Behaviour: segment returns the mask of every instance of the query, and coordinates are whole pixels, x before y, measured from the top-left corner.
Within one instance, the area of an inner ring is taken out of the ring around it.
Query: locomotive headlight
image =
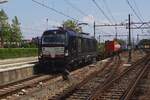
[[[42,54],[47,55],[49,55],[50,52],[49,49],[50,48],[44,47],[42,49]]]
[[[69,54],[67,49],[65,52],[65,56],[68,56]]]
[[[45,47],[42,48],[42,52],[44,55],[45,51]]]
[[[43,46],[42,51],[45,51],[45,48]]]
[[[42,52],[40,52],[39,57],[42,57]]]

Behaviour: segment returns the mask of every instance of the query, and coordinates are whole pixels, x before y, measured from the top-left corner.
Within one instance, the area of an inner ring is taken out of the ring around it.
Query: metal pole
[[[100,43],[100,38],[101,36],[99,34],[99,45]]]
[[[131,26],[130,21],[131,23],[130,19],[131,21],[130,16],[130,14],[128,15],[129,19],[128,25],[129,27],[129,34],[128,38],[129,36],[128,43],[129,55],[128,62],[131,63],[131,58],[132,60],[131,55],[131,50],[132,52],[131,43],[131,31],[130,24]]]
[[[94,20],[94,27],[93,25],[94,31],[94,39],[95,37],[95,25],[96,27],[95,22]]]
[[[132,38],[132,49],[136,48],[135,47],[135,40],[133,36]]]
[[[48,31],[48,17],[46,20],[47,28]]]
[[[116,35],[115,37],[117,41],[117,34],[118,36],[117,31],[117,27],[115,27]]]

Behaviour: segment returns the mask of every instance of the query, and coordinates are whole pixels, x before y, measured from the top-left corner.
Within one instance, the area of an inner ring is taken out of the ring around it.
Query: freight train
[[[104,50],[103,52],[105,53],[103,53],[105,58],[108,57],[116,55],[120,53],[121,51],[121,45],[116,41],[118,40],[114,40],[112,41],[105,41],[105,45]]]
[[[42,64],[48,64],[50,70],[62,71],[67,68],[68,69],[71,67],[69,66],[79,65],[77,64],[92,62],[92,61],[97,59],[98,57],[97,46],[97,42],[95,38],[88,35],[88,33],[78,33],[72,30],[68,30],[61,28],[54,30],[48,30],[44,32],[40,40],[39,47],[39,62]]]
[[[137,46],[138,49],[141,49],[149,53],[150,51],[150,39],[144,39],[140,41]]]

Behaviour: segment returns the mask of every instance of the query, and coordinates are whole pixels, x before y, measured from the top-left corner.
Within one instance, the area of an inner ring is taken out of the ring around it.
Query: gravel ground
[[[150,68],[148,68],[147,73],[146,72],[142,79],[140,79],[140,81],[138,83],[136,88],[135,89],[134,94],[131,99],[132,100],[150,100]]]
[[[61,78],[63,77],[59,77],[55,79],[48,81],[50,82],[43,83],[39,83],[39,85],[35,88],[31,90],[30,89],[26,90],[26,95],[22,95],[20,99],[20,96],[19,98],[17,97],[19,93],[14,95],[13,94],[13,98],[11,97],[7,97],[12,100],[14,97],[21,100],[47,100],[48,98],[53,96],[67,88],[80,82],[84,79],[89,75],[94,72],[99,70],[102,69],[107,60],[102,61],[104,62],[99,62],[95,65],[90,65],[85,67],[81,69],[75,70],[77,71],[72,72],[69,78],[71,78],[67,81],[65,81]]]
[[[7,98],[10,100],[14,100],[12,99],[14,98],[18,100],[49,100],[47,99],[55,95],[56,95],[61,92],[65,89],[74,85],[80,82],[84,79],[89,75],[94,72],[102,69],[107,61],[108,60],[103,60],[105,61],[100,62],[102,61],[96,63],[96,65],[90,65],[85,67],[81,69],[79,69],[71,73],[70,78],[70,79],[71,80],[67,81],[62,80],[62,77],[59,77],[55,79],[48,81],[50,82],[42,83],[38,83],[40,84],[34,87],[36,88],[30,88],[32,89],[25,90],[20,93],[15,94],[12,96]],[[139,51],[135,52],[134,51],[133,56],[134,56],[132,61],[134,61],[134,62],[143,56],[145,55],[140,53],[141,52],[137,52]],[[127,53],[123,53],[125,54],[122,54],[123,58],[121,58],[125,64],[126,63],[127,63],[128,54]],[[120,71],[121,73],[124,69],[128,68],[123,66],[124,67],[120,67]]]

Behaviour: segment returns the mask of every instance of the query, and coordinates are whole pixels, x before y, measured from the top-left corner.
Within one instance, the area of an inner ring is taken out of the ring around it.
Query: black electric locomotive
[[[90,36],[86,33],[78,33],[72,30],[68,30],[60,28],[59,29],[53,30],[48,30],[44,32],[41,38],[39,49],[39,62],[43,64],[47,64],[50,66],[48,66],[50,70],[60,71],[66,69],[66,68],[70,68],[75,65],[77,65],[83,63],[87,63],[97,59],[98,54],[97,51],[97,42],[95,38]]]

